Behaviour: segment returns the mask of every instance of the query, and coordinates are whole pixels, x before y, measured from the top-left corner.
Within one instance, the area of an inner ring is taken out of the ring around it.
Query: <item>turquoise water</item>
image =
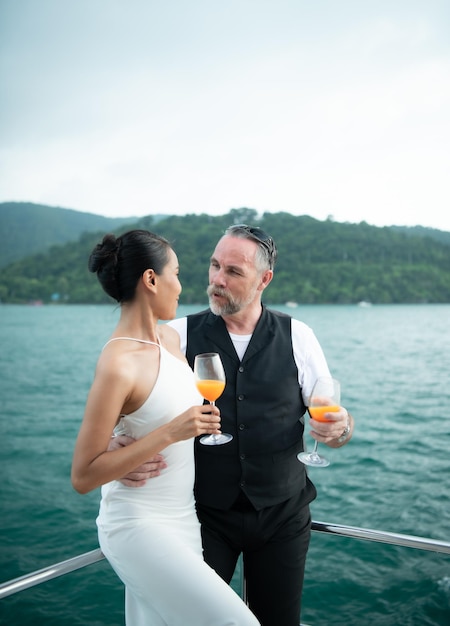
[[[357,418],[357,430],[351,444],[340,450],[325,449],[333,465],[309,472],[320,494],[312,507],[313,519],[450,541],[450,305],[422,306],[311,306],[285,310],[314,327],[334,374],[342,382],[342,402]],[[99,493],[80,496],[72,490],[69,477],[72,451],[97,357],[119,314],[116,308],[107,306],[0,306],[1,506],[1,582],[97,547],[95,522]],[[450,556],[314,533],[308,559],[302,621],[313,626],[394,626],[448,626],[450,622]],[[123,622],[123,589],[105,561],[88,568],[0,601],[0,623],[17,626],[33,623],[49,626],[120,626]],[[179,315],[196,309],[180,306]]]

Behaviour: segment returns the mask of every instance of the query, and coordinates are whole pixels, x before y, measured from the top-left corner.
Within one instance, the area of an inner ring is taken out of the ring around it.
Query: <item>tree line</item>
[[[367,301],[374,303],[450,303],[450,243],[429,237],[425,234],[413,235],[395,227],[377,227],[366,224],[339,223],[330,218],[323,222],[307,216],[294,216],[288,213],[265,213],[260,217],[254,209],[232,209],[224,216],[197,215],[171,216],[161,220],[148,215],[133,224],[122,225],[111,231],[117,235],[131,228],[147,228],[165,237],[172,243],[180,262],[180,277],[183,287],[180,304],[199,304],[207,302],[206,292],[209,260],[216,242],[229,224],[246,223],[257,225],[273,236],[278,248],[278,257],[273,281],[265,292],[264,299],[267,304],[278,304],[290,301],[306,304],[346,304]],[[75,241],[49,247],[46,251],[23,258],[3,268],[0,280],[0,302],[22,304],[37,300],[47,303],[97,304],[112,302],[102,291],[95,275],[88,272],[87,263],[90,252],[106,232],[85,232]]]

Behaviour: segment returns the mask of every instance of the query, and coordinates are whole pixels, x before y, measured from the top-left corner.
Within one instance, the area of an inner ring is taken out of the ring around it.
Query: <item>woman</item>
[[[176,255],[166,240],[147,231],[134,230],[117,237],[107,234],[90,255],[89,270],[96,273],[105,292],[122,305],[119,322],[99,358],[75,448],[72,469],[72,484],[79,493],[86,493],[102,485],[102,496],[97,523],[101,550],[126,586],[126,626],[202,626],[224,625],[255,626],[259,623],[235,592],[203,561],[199,522],[196,515],[193,493],[194,473],[193,438],[199,434],[220,434],[219,410],[203,403],[195,387],[192,371],[179,350],[178,334],[166,325],[158,325],[158,320],[174,319],[181,289]],[[155,478],[139,489],[125,486],[117,480],[162,450],[168,466]],[[112,432],[128,434],[137,440],[130,445],[108,452]]]

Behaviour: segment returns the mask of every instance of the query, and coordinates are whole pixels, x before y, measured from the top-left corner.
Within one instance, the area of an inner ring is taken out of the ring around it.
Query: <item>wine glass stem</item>
[[[315,442],[313,450],[311,453],[312,458],[313,457],[317,457],[318,455],[317,448],[318,450],[318,442],[316,439]]]
[[[217,442],[218,435],[213,434],[212,436],[215,442],[216,440]],[[215,401],[209,401],[209,402],[211,406],[215,406]]]

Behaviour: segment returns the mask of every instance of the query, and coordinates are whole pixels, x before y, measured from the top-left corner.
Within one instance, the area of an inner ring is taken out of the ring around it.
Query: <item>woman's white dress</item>
[[[239,597],[203,560],[200,527],[196,514],[193,491],[194,477],[194,456],[193,439],[173,444],[161,451],[168,465],[158,477],[149,479],[144,487],[127,487],[116,481],[104,484],[97,523],[101,550],[125,585],[125,613],[127,626],[256,626],[260,624]],[[160,366],[157,380],[151,394],[140,408],[131,414],[122,416],[115,432],[128,435],[138,439],[195,405],[200,405],[203,401],[195,388],[193,373],[188,364],[177,359],[160,345]]]

